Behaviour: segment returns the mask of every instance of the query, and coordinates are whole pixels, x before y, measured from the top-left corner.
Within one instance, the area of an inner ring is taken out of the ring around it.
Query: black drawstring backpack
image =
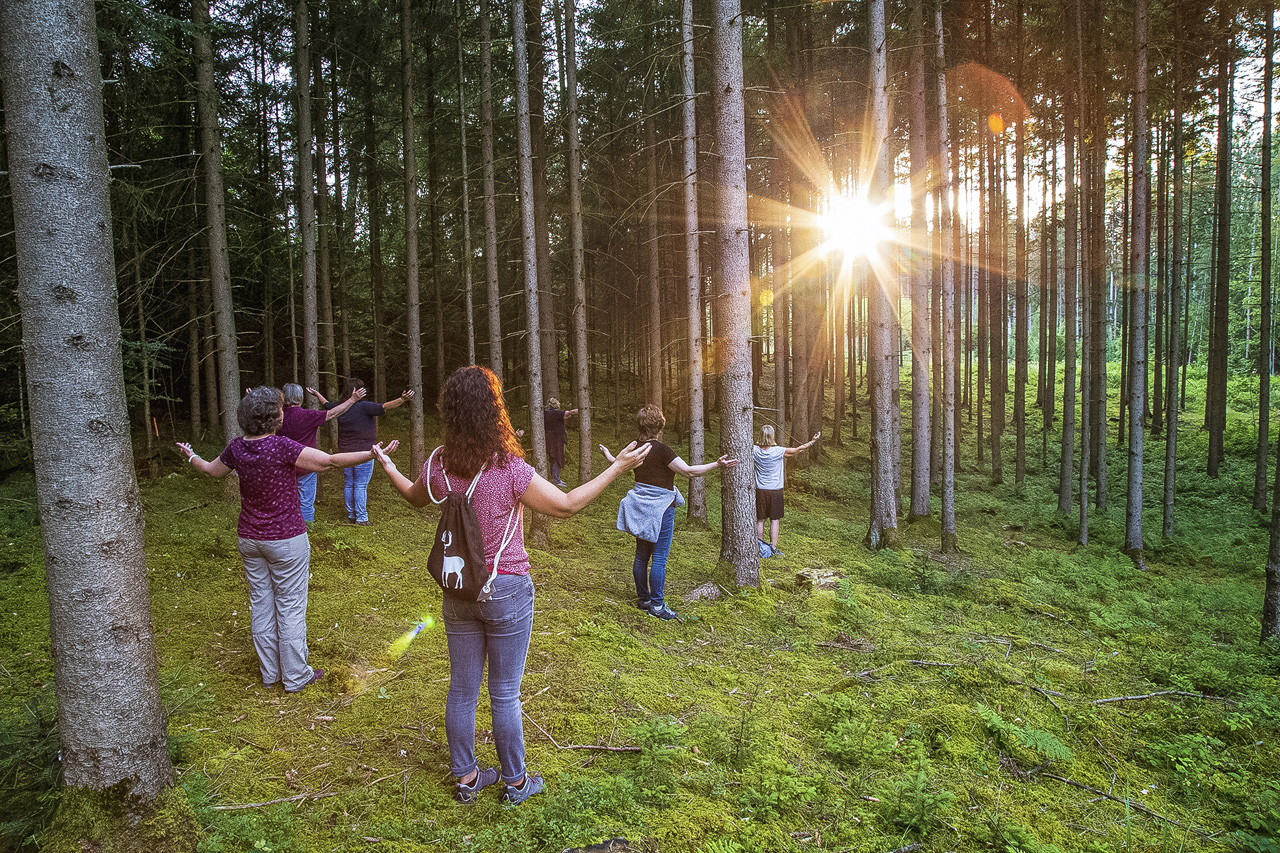
[[[522,506],[518,504],[512,508],[491,572],[485,567],[483,534],[471,500],[480,478],[488,468],[487,463],[477,473],[465,492],[453,491],[442,459],[441,468],[446,484],[446,494],[437,501],[430,487],[430,464],[441,448],[437,447],[432,453],[427,465],[427,487],[429,499],[442,507],[435,538],[427,563],[428,571],[447,595],[465,601],[487,601],[491,596],[500,558],[522,522]]]

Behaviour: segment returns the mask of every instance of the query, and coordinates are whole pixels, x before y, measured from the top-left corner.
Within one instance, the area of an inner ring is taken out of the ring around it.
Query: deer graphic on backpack
[[[522,505],[518,503],[512,508],[491,568],[486,567],[484,540],[479,521],[470,501],[482,476],[488,469],[487,465],[481,467],[465,491],[452,491],[448,473],[441,461],[441,470],[446,486],[446,494],[437,500],[430,488],[430,467],[440,448],[435,448],[427,464],[428,497],[442,508],[434,542],[427,561],[428,571],[448,596],[468,601],[487,601],[491,596],[500,558],[522,523]]]
[[[444,531],[441,535],[440,540],[444,551],[443,556],[441,584],[444,589],[454,589],[461,590],[463,586],[463,578],[462,573],[466,561],[461,557],[448,555],[447,550],[452,543],[452,532]]]

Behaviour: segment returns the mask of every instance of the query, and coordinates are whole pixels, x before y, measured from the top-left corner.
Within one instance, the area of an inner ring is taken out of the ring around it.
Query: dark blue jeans
[[[443,616],[446,629],[450,662],[450,684],[446,703],[445,724],[453,776],[464,777],[479,766],[475,755],[475,722],[479,693],[487,659],[492,725],[503,782],[514,784],[525,776],[525,754],[519,693],[532,629],[534,586],[529,576],[499,574],[495,580],[493,598],[484,602],[465,602],[445,594],[443,601]]]
[[[666,565],[673,537],[675,510],[674,503],[664,513],[657,542],[650,542],[637,538],[633,572],[640,604],[648,604],[655,607],[662,606],[664,599]]]

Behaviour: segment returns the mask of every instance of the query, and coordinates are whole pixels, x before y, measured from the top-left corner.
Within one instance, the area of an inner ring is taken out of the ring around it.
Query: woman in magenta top
[[[323,671],[307,664],[306,617],[310,548],[299,499],[294,467],[314,472],[364,463],[374,458],[372,450],[331,455],[276,434],[283,422],[283,398],[279,390],[269,387],[250,388],[239,404],[236,418],[245,435],[232,440],[214,461],[203,460],[186,442],[177,445],[200,472],[218,478],[236,470],[240,479],[241,510],[238,522],[238,549],[242,557],[250,589],[251,627],[264,685],[270,687],[282,683],[286,692],[296,692],[323,677]],[[388,451],[398,446],[393,440]]]
[[[446,486],[445,469],[452,489],[464,489],[483,469],[471,502],[482,530],[486,562],[490,568],[506,532],[512,533],[498,563],[492,598],[476,603],[445,596],[442,604],[450,659],[450,684],[446,705],[445,724],[457,799],[472,804],[482,788],[503,780],[503,800],[518,804],[544,789],[541,776],[526,771],[519,691],[532,629],[534,590],[523,540],[521,507],[559,518],[570,517],[596,498],[615,477],[641,463],[649,449],[633,442],[614,458],[601,446],[612,464],[594,479],[564,494],[526,463],[503,400],[500,380],[487,367],[471,366],[457,369],[445,383],[439,406],[445,432],[443,448],[414,481],[400,473],[385,451],[375,445],[374,452],[397,490],[414,506],[424,506]],[[479,766],[475,753],[475,716],[486,659],[495,744],[501,769]]]

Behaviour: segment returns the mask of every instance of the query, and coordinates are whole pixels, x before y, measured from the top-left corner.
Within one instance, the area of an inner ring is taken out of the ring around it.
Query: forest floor
[[[235,509],[223,501],[221,487],[174,463],[142,486],[153,609],[175,765],[205,832],[201,851],[558,851],[621,837],[636,851],[1194,851],[1233,849],[1275,851],[1280,835],[1280,656],[1257,642],[1268,519],[1248,508],[1254,463],[1242,438],[1216,482],[1202,475],[1203,434],[1184,429],[1177,537],[1159,544],[1162,441],[1148,441],[1145,572],[1119,553],[1123,529],[1123,457],[1112,452],[1110,509],[1092,513],[1090,546],[1075,546],[1076,521],[1056,514],[1056,463],[1040,468],[1038,431],[1031,431],[1027,481],[1014,485],[1011,430],[1003,486],[966,455],[957,486],[960,556],[941,556],[937,518],[902,526],[900,549],[873,554],[865,548],[869,461],[864,440],[826,449],[815,466],[790,474],[780,557],[762,561],[760,588],[737,590],[717,557],[717,536],[679,521],[668,576],[668,600],[684,618],[660,622],[633,607],[632,540],[613,528],[621,481],[576,519],[553,523],[550,551],[531,551],[538,600],[523,695],[529,766],[546,777],[548,792],[517,808],[504,807],[490,790],[471,808],[453,802],[442,718],[449,668],[440,620],[397,656],[394,641],[440,606],[440,592],[423,569],[435,513],[406,506],[379,472],[370,487],[372,528],[342,525],[341,473],[322,475],[313,544],[309,637],[312,663],[327,670],[323,682],[294,696],[262,688],[251,642],[245,579],[235,548]],[[9,846],[20,843],[48,812],[56,748],[43,566],[30,474],[16,474],[0,488],[0,802]],[[483,692],[478,722],[482,763],[496,763]],[[710,580],[723,590],[720,601],[685,602],[681,597]],[[711,478],[711,526],[718,529],[718,482]]]

